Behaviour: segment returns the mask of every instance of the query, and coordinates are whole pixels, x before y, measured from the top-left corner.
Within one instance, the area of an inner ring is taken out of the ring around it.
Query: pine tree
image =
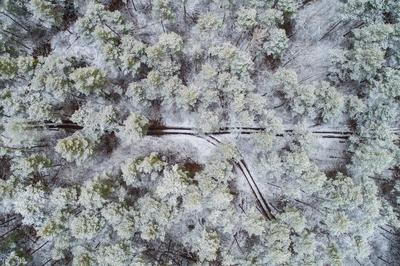
[[[71,162],[75,161],[78,165],[80,164],[91,156],[93,152],[93,148],[91,144],[88,140],[81,136],[77,135],[73,135],[63,139],[59,140],[55,148],[56,151],[61,154],[61,156],[67,160],[67,161]]]

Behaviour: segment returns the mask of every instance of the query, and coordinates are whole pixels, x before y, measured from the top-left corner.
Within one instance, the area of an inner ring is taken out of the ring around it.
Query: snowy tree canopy
[[[397,265],[400,260],[400,157],[399,124],[400,105],[400,3],[396,0],[194,0],[190,1],[154,0],[3,0],[0,6],[0,265],[72,265],[76,266],[185,265]]]

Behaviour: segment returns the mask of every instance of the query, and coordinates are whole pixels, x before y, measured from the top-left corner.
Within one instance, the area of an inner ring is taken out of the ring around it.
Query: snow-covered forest
[[[13,266],[31,265],[118,266],[165,265],[220,265],[224,266],[277,265],[335,266],[344,265],[400,265],[400,1],[396,0],[0,0],[0,265]]]

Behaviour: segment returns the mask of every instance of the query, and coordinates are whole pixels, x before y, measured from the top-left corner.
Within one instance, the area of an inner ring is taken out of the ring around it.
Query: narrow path
[[[211,135],[218,135],[241,134],[246,135],[250,134],[254,134],[262,132],[266,130],[266,128],[258,127],[224,127],[216,131],[202,133],[206,136]],[[347,130],[315,130],[310,132],[321,138],[338,139],[347,139],[355,133]],[[192,127],[173,127],[167,126],[155,127],[153,126],[149,128],[149,131],[161,131],[167,133],[171,135],[176,134],[183,134],[187,133],[194,134],[192,133],[199,134],[197,129]],[[75,130],[80,130],[84,127],[71,122],[59,124],[49,123],[44,125],[45,128],[56,130],[58,129]],[[283,133],[290,133],[295,131],[291,129],[287,129],[283,130],[282,134],[277,134],[276,137],[284,137]],[[397,135],[400,135],[400,130],[397,128],[393,128],[392,132]]]
[[[225,127],[220,129],[217,131],[207,132],[203,133],[205,136],[210,135],[218,135],[241,134],[246,135],[250,134],[254,134],[262,132],[266,130],[266,128],[256,127]],[[315,130],[310,133],[317,135],[318,137],[325,138],[347,139],[354,133],[349,131],[336,131],[332,130],[328,131],[322,131]],[[189,132],[198,134],[196,128],[188,127],[170,127],[166,126],[164,127],[152,127],[148,130],[167,132],[170,134],[174,134],[175,132],[182,133]],[[287,129],[282,132],[285,133],[290,133],[295,131],[291,129]],[[283,137],[283,134],[277,134],[276,137]]]

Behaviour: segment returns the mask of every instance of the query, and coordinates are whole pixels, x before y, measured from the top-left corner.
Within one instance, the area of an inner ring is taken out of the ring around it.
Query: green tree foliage
[[[94,152],[90,143],[90,142],[83,137],[76,135],[77,136],[72,136],[59,140],[55,148],[56,151],[61,154],[61,156],[70,162],[74,161],[78,164],[82,163],[85,160]]]
[[[118,127],[118,115],[115,109],[111,105],[106,107],[93,104],[88,104],[83,106],[78,110],[73,113],[71,117],[71,121],[83,127],[82,133],[91,140],[95,142],[99,140],[102,135],[115,131]]]
[[[86,67],[82,68],[79,68],[75,70],[71,73],[70,77],[74,84],[77,90],[87,95],[91,93],[101,91],[101,88],[104,86],[105,82],[105,75],[100,69],[93,67]]]
[[[32,0],[29,7],[32,12],[35,19],[39,21],[43,22],[44,25],[49,26],[57,26],[61,24],[62,22],[62,18],[63,14],[62,10],[62,6],[54,3],[58,1],[41,0]]]
[[[277,72],[274,77],[274,84],[277,92],[281,93],[283,97],[284,103],[293,113],[299,116],[306,116],[327,122],[331,121],[339,117],[344,110],[345,104],[343,95],[328,83],[326,82],[321,82],[320,84],[308,85],[299,84],[296,73],[290,70],[282,69]]]

